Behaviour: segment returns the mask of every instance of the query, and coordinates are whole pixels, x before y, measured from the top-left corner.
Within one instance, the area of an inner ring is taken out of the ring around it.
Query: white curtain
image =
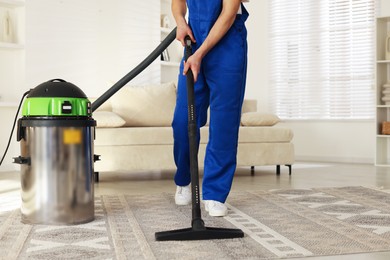
[[[284,119],[372,119],[374,115],[374,105],[375,39],[375,0],[270,0],[270,62],[271,77],[270,87],[272,111]]]

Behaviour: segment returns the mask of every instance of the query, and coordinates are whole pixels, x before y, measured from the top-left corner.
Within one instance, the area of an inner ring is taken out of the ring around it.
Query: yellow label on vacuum
[[[82,140],[82,134],[81,130],[71,129],[65,129],[63,133],[63,143],[66,144],[80,144]]]

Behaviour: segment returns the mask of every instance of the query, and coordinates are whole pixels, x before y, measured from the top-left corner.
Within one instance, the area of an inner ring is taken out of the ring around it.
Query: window
[[[270,79],[272,111],[284,119],[374,119],[374,89],[375,55],[374,50],[375,16],[376,0],[273,0],[270,3]]]

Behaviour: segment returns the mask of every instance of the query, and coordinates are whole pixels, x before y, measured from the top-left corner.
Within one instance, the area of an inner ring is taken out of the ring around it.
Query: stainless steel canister
[[[88,222],[94,220],[94,161],[93,144],[96,121],[91,118],[87,119],[46,119],[26,118],[19,120],[18,135],[20,136],[21,154],[18,158],[21,168],[22,203],[21,210],[23,223],[36,224],[75,224]]]

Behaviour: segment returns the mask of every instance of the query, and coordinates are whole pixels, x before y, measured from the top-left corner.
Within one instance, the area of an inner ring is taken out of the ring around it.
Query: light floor
[[[287,167],[281,166],[281,176],[275,175],[275,167],[256,167],[254,176],[251,176],[250,168],[246,168],[238,169],[233,184],[232,191],[241,191],[301,188],[330,187],[357,186],[362,186],[386,189],[390,190],[390,168],[381,168],[366,164],[344,164],[322,163],[296,163],[293,167],[293,173],[289,177]],[[165,192],[170,192],[174,193],[175,187],[173,180],[173,171],[145,171],[141,172],[121,173],[100,173],[100,182],[95,185],[95,195],[126,194],[153,194]],[[18,197],[20,190],[20,185],[19,174],[16,172],[0,172],[0,197],[9,196]],[[309,260],[313,259],[317,260],[338,259],[344,260],[347,259],[360,260],[365,259],[386,260],[390,259],[390,251],[377,253],[348,255],[333,257],[313,257],[301,258]],[[0,211],[2,207],[0,204]]]

